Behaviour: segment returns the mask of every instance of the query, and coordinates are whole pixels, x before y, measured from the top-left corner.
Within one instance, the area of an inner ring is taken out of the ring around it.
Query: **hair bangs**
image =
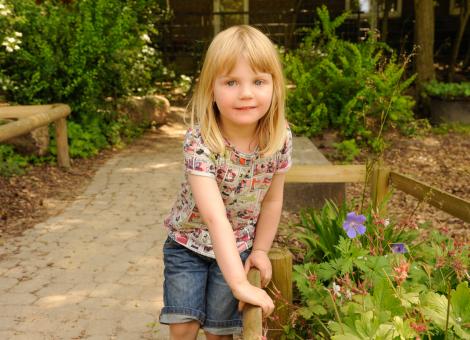
[[[199,80],[189,106],[191,107],[191,122],[193,126],[195,117],[200,126],[202,135],[209,148],[214,152],[220,153],[225,150],[224,140],[218,125],[217,113],[214,109],[213,99],[213,88],[216,77],[222,75],[229,75],[236,65],[240,58],[245,57],[254,72],[271,74],[273,78],[273,95],[271,105],[267,113],[258,123],[257,133],[259,138],[259,145],[261,154],[270,155],[281,149],[286,137],[286,126],[284,100],[285,102],[285,86],[281,63],[276,49],[268,37],[256,28],[246,25],[231,27],[217,34],[211,43],[206,53]]]

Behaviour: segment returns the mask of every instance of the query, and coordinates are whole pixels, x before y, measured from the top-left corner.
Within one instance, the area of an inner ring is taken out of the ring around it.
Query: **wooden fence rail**
[[[57,153],[58,165],[66,168],[70,167],[70,161],[68,147],[66,117],[70,114],[71,110],[69,106],[64,104],[54,104],[50,105],[11,106],[0,107],[0,120],[5,119],[12,119],[13,121],[0,125],[0,143],[11,138],[25,134],[39,127],[45,126],[54,121],[55,125],[57,146]]]
[[[452,215],[470,223],[470,202],[464,199],[443,191],[402,174],[392,171],[389,167],[383,166],[379,163],[371,169],[369,175],[366,165],[301,165],[293,166],[286,176],[286,182],[295,183],[340,183],[363,182],[370,185],[371,200],[374,207],[383,207],[383,201],[391,186]],[[282,269],[273,265],[273,278],[277,277],[277,286],[283,286],[288,287],[281,293],[284,299],[292,298],[292,279],[292,266],[283,266]],[[250,329],[249,337],[244,335],[244,340],[260,340],[262,333],[261,309],[255,317],[245,312],[244,321],[244,332]],[[275,310],[274,315],[281,319],[285,318],[286,311]],[[268,339],[278,339],[277,335],[272,336],[268,335]],[[292,255],[285,253],[286,258]],[[279,250],[273,249],[274,253]]]

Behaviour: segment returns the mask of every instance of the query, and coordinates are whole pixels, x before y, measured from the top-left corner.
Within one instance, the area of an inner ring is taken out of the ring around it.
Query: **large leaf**
[[[429,292],[422,298],[422,310],[424,315],[438,327],[445,332],[446,327],[447,313],[447,305],[448,301],[446,297],[433,292]],[[455,313],[452,307],[451,309],[448,321],[448,331],[452,331],[457,335],[463,339],[470,339],[470,332],[467,327],[463,328],[464,325],[459,317],[455,318]],[[462,286],[459,291],[460,292],[453,296],[456,298],[462,297],[466,300],[465,286]],[[466,309],[459,309],[459,312],[464,311],[464,315],[466,315]],[[464,307],[459,304],[459,308]]]
[[[382,277],[382,280],[377,281],[375,284],[373,294],[373,299],[378,315],[380,312],[389,311],[392,316],[403,315],[404,309],[387,279]]]
[[[457,286],[456,290],[451,292],[451,298],[452,314],[456,320],[459,324],[463,324],[470,323],[470,289],[468,286],[468,282],[462,282]]]

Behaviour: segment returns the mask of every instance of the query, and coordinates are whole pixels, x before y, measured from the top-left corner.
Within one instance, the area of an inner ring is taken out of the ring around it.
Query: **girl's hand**
[[[260,272],[261,280],[261,287],[266,287],[270,281],[272,277],[272,268],[271,263],[266,252],[262,250],[253,250],[245,262],[244,268],[247,275],[251,267],[257,268]]]
[[[264,290],[255,286],[251,285],[248,281],[245,281],[233,289],[233,293],[235,297],[239,300],[239,310],[241,311],[246,303],[257,306],[261,306],[263,317],[267,317],[273,312],[274,308],[274,302]]]

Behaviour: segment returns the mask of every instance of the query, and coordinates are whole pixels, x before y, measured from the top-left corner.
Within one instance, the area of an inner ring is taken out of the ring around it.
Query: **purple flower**
[[[403,254],[407,252],[406,245],[403,243],[391,243],[390,246],[393,253],[399,253]]]
[[[351,212],[347,214],[345,222],[343,223],[343,227],[346,232],[348,237],[352,239],[353,238],[355,238],[358,234],[361,235],[365,233],[366,229],[365,225],[364,227],[364,222],[366,221],[366,217],[363,215],[358,215],[354,212]]]

